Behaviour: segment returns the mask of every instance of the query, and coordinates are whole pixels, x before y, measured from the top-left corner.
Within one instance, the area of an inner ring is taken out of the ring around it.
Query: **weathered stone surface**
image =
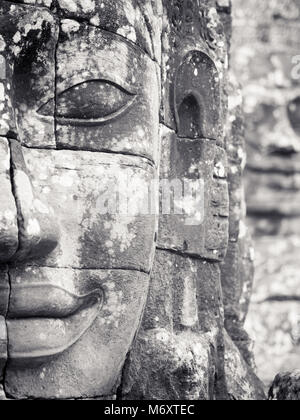
[[[8,354],[7,351],[7,331],[5,319],[4,317],[0,315],[0,380],[3,380],[4,371],[7,361]]]
[[[15,0],[15,3],[19,3],[28,5],[32,6],[41,7],[45,7],[50,8],[53,6],[54,2],[53,0]]]
[[[265,396],[262,384],[248,364],[243,359],[239,350],[231,340],[229,336],[225,332],[225,369],[227,388],[229,399],[234,400],[265,400]]]
[[[224,348],[224,315],[222,307],[222,295],[220,281],[220,270],[218,265],[176,255],[166,251],[157,251],[143,323],[135,345],[130,353],[126,363],[120,393],[127,399],[159,399],[163,394],[163,399],[223,399],[232,398],[240,400],[255,399],[264,399],[263,387],[251,368],[243,359],[240,352],[225,332],[226,344]]]
[[[131,363],[129,372],[125,369],[124,373],[126,380],[122,385],[122,393],[123,399],[136,400],[209,400],[214,399],[213,387],[215,370],[212,367],[212,359],[210,350],[209,341],[205,336],[201,337],[193,332],[178,332],[178,336],[162,328],[149,330],[140,334],[134,350],[130,355],[127,363]]]
[[[176,255],[166,251],[157,251],[143,323],[135,345],[127,361],[122,383],[122,395],[129,399],[214,399],[221,396],[225,386],[222,363],[222,338],[223,318],[220,281],[220,273],[218,265]]]
[[[91,25],[95,26],[110,32],[115,33],[137,45],[144,50],[154,59],[160,62],[161,58],[161,36],[162,14],[162,7],[161,0],[156,0],[149,2],[140,1],[134,2],[130,0],[117,0],[113,2],[108,0],[98,1],[74,0],[70,2],[67,0],[58,0],[59,12],[63,17],[85,20]]]
[[[183,327],[202,331],[206,333],[211,333],[211,338],[216,339],[215,334],[218,334],[218,329],[223,325],[222,315],[223,317],[221,297],[220,273],[218,265],[199,260],[177,255],[168,251],[162,251],[158,250],[156,254],[155,262],[151,278],[151,285],[143,322],[145,329],[166,328],[171,330],[174,328],[180,331]]]
[[[19,268],[11,273],[12,295],[10,313],[13,319],[8,319],[9,353],[10,357],[6,377],[6,391],[12,398],[78,398],[85,397],[90,398],[111,395],[118,383],[121,369],[139,323],[139,316],[145,303],[145,298],[148,287],[148,276],[141,273],[118,270],[82,270],[39,268],[27,266]],[[35,320],[26,319],[28,313],[38,316]],[[23,278],[20,284],[20,274]]]
[[[1,316],[5,317],[7,314],[9,301],[10,289],[8,271],[8,267],[5,267],[5,266],[0,268],[0,316]]]
[[[248,314],[248,309],[252,287],[253,269],[253,262],[248,263],[245,268],[244,265],[246,259],[239,244],[230,243],[227,255],[225,261],[221,266],[222,280],[222,287],[224,299],[225,321],[225,326],[226,330],[235,344],[243,355],[245,361],[253,368],[255,367],[253,355],[251,349],[252,342],[249,337],[244,328],[245,319]]]
[[[184,133],[182,137],[200,137],[217,139],[221,144],[223,140],[223,119],[225,115],[226,106],[221,97],[222,89],[224,85],[225,57],[226,57],[225,36],[219,17],[213,4],[209,2],[205,5],[198,0],[192,2],[172,0],[163,2],[167,18],[163,33],[163,63],[163,90],[164,100],[162,104],[161,118],[165,125],[181,132],[182,128],[181,113],[190,108],[190,118],[193,128]],[[190,75],[186,77],[183,76],[183,70]],[[201,113],[201,121],[197,120]],[[196,76],[201,73],[201,78]]]
[[[224,150],[220,148],[211,140],[193,140],[180,138],[170,130],[163,129],[160,179],[168,182],[175,190],[174,210],[169,204],[170,212],[163,207],[160,217],[158,247],[183,252],[187,255],[197,256],[211,260],[221,261],[226,253],[228,241],[228,217],[229,211],[228,190],[226,180],[227,162]],[[172,200],[172,189],[164,189],[162,200],[164,205],[167,199]],[[193,199],[193,194],[198,197]]]
[[[239,265],[239,277],[243,284],[243,288],[242,293],[240,297],[240,303],[241,319],[244,323],[248,315],[249,306],[252,299],[253,289],[254,275],[255,271],[254,262],[255,255],[254,244],[249,230],[243,232],[239,241],[240,262]]]
[[[1,263],[8,261],[16,252],[18,248],[18,235],[17,212],[16,205],[11,182],[10,169],[10,160],[11,158],[9,144],[5,138],[0,138],[0,154],[1,158],[0,165],[0,181],[1,185],[0,194],[0,259]]]
[[[48,116],[44,116],[39,113],[39,108],[55,97],[55,52],[58,34],[58,26],[55,18],[48,10],[13,4],[2,0],[0,7],[0,34],[3,40],[3,47],[4,51],[3,60],[6,65],[6,74],[4,88],[6,92],[6,102],[7,112],[2,114],[2,119],[7,116],[6,123],[7,129],[0,134],[14,138],[18,137],[21,142],[27,146],[36,147],[55,147],[54,122],[54,102]],[[16,129],[15,122],[18,124]]]
[[[43,266],[78,268],[121,268],[139,270],[146,272],[150,272],[154,251],[154,240],[156,229],[156,214],[147,214],[148,208],[142,213],[143,208],[139,209],[139,204],[144,204],[150,183],[155,177],[156,172],[146,159],[137,157],[86,152],[29,150],[25,149],[24,153],[29,175],[37,194],[47,205],[52,213],[56,215],[56,222],[60,236],[56,249],[38,263]],[[120,188],[125,197],[118,197]],[[39,167],[42,160],[44,167]]]
[[[282,373],[277,375],[275,379],[269,392],[269,399],[279,401],[300,401],[300,374],[299,370],[292,373]]]
[[[7,400],[4,392],[3,387],[4,386],[0,385],[0,400],[4,401]]]

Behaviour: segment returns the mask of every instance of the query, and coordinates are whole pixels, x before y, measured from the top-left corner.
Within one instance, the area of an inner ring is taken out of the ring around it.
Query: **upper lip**
[[[14,284],[11,289],[8,314],[8,318],[13,319],[40,318],[65,318],[71,316],[81,310],[92,306],[103,301],[103,293],[101,289],[95,289],[83,295],[77,294],[67,290],[58,285],[41,283],[29,284]]]
[[[98,316],[104,301],[104,293],[99,287],[83,295],[75,294],[58,285],[50,283],[23,284],[19,283],[12,286],[6,323],[8,331],[8,357],[16,363],[29,363],[40,362],[49,357],[53,357],[64,352],[77,342],[90,327]]]

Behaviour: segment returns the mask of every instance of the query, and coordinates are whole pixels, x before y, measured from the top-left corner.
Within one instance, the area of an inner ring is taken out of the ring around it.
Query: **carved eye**
[[[121,114],[131,105],[135,98],[135,95],[128,92],[124,89],[110,82],[102,80],[95,80],[82,83],[72,87],[59,94],[56,99],[56,116],[59,120],[59,124],[68,124],[79,125],[96,124],[108,121]],[[47,116],[51,116],[51,111],[53,108],[53,102],[51,101],[41,107],[38,112],[42,115]]]

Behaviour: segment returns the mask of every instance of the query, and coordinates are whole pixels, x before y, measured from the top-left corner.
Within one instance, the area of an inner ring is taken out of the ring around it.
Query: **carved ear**
[[[186,138],[200,138],[217,139],[220,122],[221,105],[220,96],[220,85],[218,72],[213,62],[205,53],[198,51],[193,51],[186,56],[178,69],[175,84],[175,114],[178,136]]]

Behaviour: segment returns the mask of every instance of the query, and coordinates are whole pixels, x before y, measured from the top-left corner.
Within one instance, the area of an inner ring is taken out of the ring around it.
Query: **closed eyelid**
[[[126,111],[134,101],[136,94],[128,91],[124,88],[110,81],[100,79],[98,80],[89,80],[73,86],[57,94],[55,108],[55,115],[61,123],[77,125],[91,125],[100,124],[110,120]],[[53,110],[54,104],[54,98],[38,110],[38,113],[44,116],[49,116]]]

